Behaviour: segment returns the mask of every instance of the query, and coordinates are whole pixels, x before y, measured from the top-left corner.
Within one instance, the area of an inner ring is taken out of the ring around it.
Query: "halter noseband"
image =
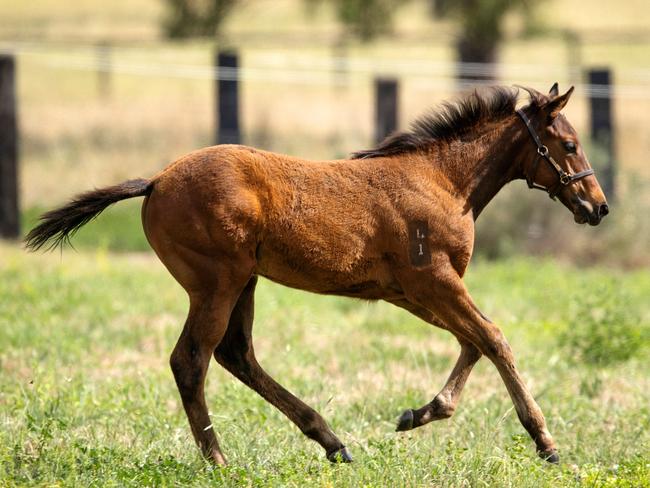
[[[573,174],[565,172],[554,159],[550,156],[548,147],[543,144],[532,126],[529,119],[521,109],[516,110],[516,112],[525,124],[537,147],[537,154],[534,161],[531,174],[524,175],[529,188],[542,190],[547,192],[551,199],[555,200],[555,198],[561,189],[582,178],[594,174],[594,169],[589,169]],[[540,157],[544,158],[556,172],[559,178],[558,183],[552,187],[545,187],[534,182],[534,178],[536,174]]]

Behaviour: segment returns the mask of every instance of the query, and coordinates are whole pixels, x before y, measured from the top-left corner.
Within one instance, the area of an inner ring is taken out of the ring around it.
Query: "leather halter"
[[[531,173],[525,175],[528,187],[532,189],[539,189],[547,192],[551,199],[555,200],[555,198],[562,188],[567,186],[576,181],[590,175],[595,174],[593,169],[585,170],[574,174],[565,172],[554,159],[550,156],[548,147],[543,144],[532,126],[531,122],[522,110],[518,109],[516,112],[525,124],[533,140],[537,147],[537,153],[533,165]],[[539,160],[540,157],[547,161],[557,174],[559,178],[557,184],[551,187],[545,187],[534,182],[534,178],[537,172]]]

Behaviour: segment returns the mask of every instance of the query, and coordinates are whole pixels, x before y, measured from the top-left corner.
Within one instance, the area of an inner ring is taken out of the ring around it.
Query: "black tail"
[[[40,217],[40,224],[31,230],[25,239],[27,249],[34,251],[38,250],[45,246],[49,250],[67,243],[77,230],[97,216],[110,205],[124,199],[148,195],[152,188],[153,182],[142,179],[135,179],[113,186],[87,192],[77,196],[65,206],[47,212]]]

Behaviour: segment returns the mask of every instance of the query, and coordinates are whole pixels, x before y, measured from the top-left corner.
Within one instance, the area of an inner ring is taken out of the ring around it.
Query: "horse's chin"
[[[581,224],[582,225],[587,223],[588,222],[588,218],[583,215],[582,213],[578,212],[576,213],[574,213],[574,220],[577,224]]]
[[[587,223],[591,226],[596,226],[602,221],[601,217],[594,215],[585,215],[580,212],[574,214],[574,221],[578,224],[583,225]]]

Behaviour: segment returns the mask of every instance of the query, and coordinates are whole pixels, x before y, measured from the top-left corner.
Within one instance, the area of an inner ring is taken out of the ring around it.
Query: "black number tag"
[[[427,222],[423,221],[415,221],[410,223],[409,224],[409,251],[410,261],[413,266],[426,266],[431,264],[431,255],[429,247],[428,235],[429,235]]]

